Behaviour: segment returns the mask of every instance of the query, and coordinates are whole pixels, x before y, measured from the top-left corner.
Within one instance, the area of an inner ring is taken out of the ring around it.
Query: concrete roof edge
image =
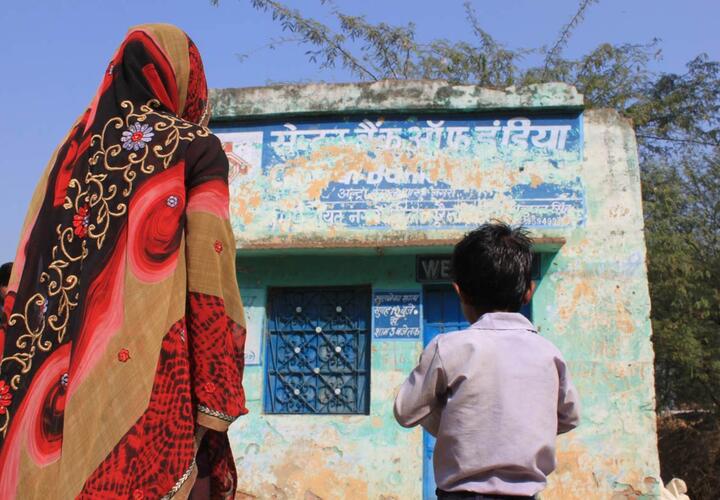
[[[383,80],[375,82],[332,84],[323,83],[305,84],[292,84],[258,87],[211,89],[212,121],[229,121],[287,115],[297,115],[348,114],[366,112],[453,111],[479,111],[525,109],[537,110],[582,109],[584,105],[583,97],[574,86],[558,82],[535,84],[518,88],[492,89],[476,85],[460,85],[441,80]]]
[[[395,240],[391,238],[371,241],[360,241],[352,239],[345,240],[335,239],[309,239],[298,241],[281,241],[275,240],[255,242],[250,244],[244,244],[236,241],[236,251],[240,254],[273,254],[280,251],[285,252],[318,252],[351,250],[356,251],[367,250],[397,252],[405,252],[431,251],[435,248],[443,248],[452,249],[460,237],[452,238],[431,239],[427,238],[408,238],[404,240]],[[532,238],[533,250],[537,252],[557,252],[566,242],[566,238],[561,236],[538,236]]]

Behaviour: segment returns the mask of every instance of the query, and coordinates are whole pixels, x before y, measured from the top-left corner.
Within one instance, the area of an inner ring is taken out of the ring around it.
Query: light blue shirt
[[[540,336],[533,325],[519,313],[498,312],[485,314],[467,330],[438,335],[426,347],[417,366],[400,388],[394,407],[396,420],[406,428],[420,424],[437,438],[434,454],[434,468],[436,483],[444,491],[470,491],[489,494],[534,495],[545,487],[547,476],[556,468],[555,453],[555,436],[575,428],[580,420],[578,398],[560,351],[549,341]]]

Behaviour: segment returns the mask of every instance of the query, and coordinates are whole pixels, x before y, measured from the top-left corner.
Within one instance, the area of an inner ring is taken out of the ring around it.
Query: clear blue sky
[[[249,0],[222,0],[219,7],[212,7],[208,0],[38,0],[5,2],[0,12],[0,152],[0,262],[13,259],[19,231],[31,193],[52,151],[76,117],[90,101],[108,61],[129,26],[149,22],[167,22],[177,24],[191,35],[202,53],[209,83],[213,87],[239,87],[289,81],[350,81],[354,78],[341,69],[323,72],[306,60],[303,48],[288,46],[256,52],[242,63],[236,54],[249,52],[282,35],[281,28],[267,14],[252,10]],[[603,0],[591,7],[583,25],[575,32],[566,54],[579,55],[602,42],[646,42],[656,37],[662,39],[663,60],[654,66],[659,71],[681,72],[686,62],[703,51],[720,60],[719,28],[720,4],[717,0]],[[535,47],[551,43],[578,4],[578,0],[474,0],[474,4],[486,30],[510,47]],[[347,13],[367,15],[370,19],[398,23],[415,22],[422,41],[434,38],[466,39],[471,36],[465,20],[461,0],[336,0],[336,4]],[[319,0],[286,0],[287,3],[323,20],[329,17]]]

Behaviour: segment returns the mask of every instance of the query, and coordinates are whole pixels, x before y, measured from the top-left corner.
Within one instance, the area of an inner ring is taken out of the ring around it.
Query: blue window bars
[[[278,288],[269,290],[268,303],[268,334],[266,338],[266,377],[264,407],[265,413],[282,414],[369,414],[370,356],[370,321],[371,292],[369,287],[338,287],[334,288]]]

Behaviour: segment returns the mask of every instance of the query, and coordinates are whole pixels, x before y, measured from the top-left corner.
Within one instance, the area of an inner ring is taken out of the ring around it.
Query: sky
[[[281,27],[270,15],[253,9],[250,0],[222,0],[216,8],[207,0],[37,0],[29,2],[5,2],[0,13],[0,208],[0,262],[13,260],[20,230],[31,194],[53,150],[92,98],[108,62],[130,25],[161,21],[178,25],[192,37],[201,52],[210,87],[247,87],[283,82],[342,82],[356,80],[344,69],[322,70],[306,59],[305,48],[290,44],[271,50],[264,47],[272,40],[284,36]],[[603,42],[620,43],[645,43],[659,37],[663,57],[653,65],[655,71],[682,72],[686,63],[700,53],[706,53],[714,60],[720,59],[720,34],[716,24],[720,16],[720,2],[713,0],[601,0],[590,8],[583,23],[574,33],[564,55],[578,57]],[[472,0],[483,27],[499,41],[511,48],[529,48],[552,44],[578,5],[578,0]],[[453,40],[471,39],[472,34],[464,18],[463,0],[334,0],[342,12],[396,24],[415,23],[420,41],[442,38]],[[318,0],[285,0],[286,4],[321,20],[330,20],[329,8]],[[237,56],[250,53],[246,59]]]

